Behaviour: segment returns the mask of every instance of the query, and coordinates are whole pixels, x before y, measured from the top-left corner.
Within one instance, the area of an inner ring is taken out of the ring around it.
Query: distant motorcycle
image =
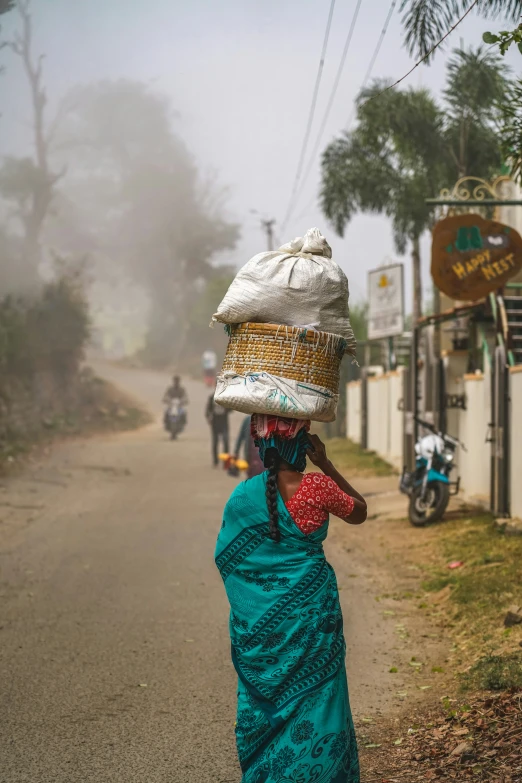
[[[410,473],[404,469],[399,486],[401,492],[409,496],[409,519],[412,525],[421,527],[442,518],[447,508],[451,495],[457,495],[460,487],[460,476],[455,483],[450,481],[450,474],[454,467],[454,459],[457,446],[465,450],[464,445],[456,439],[437,431],[430,423],[417,419],[418,424],[431,431],[430,435],[421,437],[415,445],[416,461],[416,466],[414,471]]]
[[[175,440],[183,430],[186,424],[186,414],[183,405],[179,399],[173,399],[168,402],[165,410],[164,423],[166,431],[170,433],[171,440]]]

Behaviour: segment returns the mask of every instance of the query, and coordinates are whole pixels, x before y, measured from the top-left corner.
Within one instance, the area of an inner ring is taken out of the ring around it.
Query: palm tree
[[[403,0],[399,10],[406,12],[403,18],[403,24],[405,29],[407,46],[411,54],[420,57],[425,57],[440,40],[474,3],[474,0]],[[522,12],[522,0],[478,0],[475,10],[484,17],[490,19],[501,18],[509,22],[519,23]]]
[[[479,47],[475,50],[471,47],[468,51],[460,49],[455,51],[447,66],[447,82],[444,94],[446,112],[445,125],[445,133],[448,149],[459,176],[473,175],[488,176],[498,172],[503,162],[498,140],[498,106],[506,96],[509,86],[508,71],[497,54]]]
[[[383,93],[388,84],[379,80],[359,95],[357,105],[357,125],[354,131],[344,133],[328,146],[323,156],[322,169],[321,202],[323,211],[341,236],[354,214],[360,212],[381,213],[391,218],[397,252],[404,253],[409,244],[411,249],[414,293],[413,310],[414,324],[421,315],[422,294],[420,256],[420,237],[433,223],[433,207],[426,205],[425,199],[437,193],[441,187],[451,187],[458,177],[468,175],[487,177],[500,169],[502,159],[498,140],[493,131],[493,102],[506,88],[505,74],[496,57],[482,51],[456,51],[449,64],[444,108],[438,106],[426,90],[412,89],[404,91],[392,87]]]
[[[421,315],[420,237],[429,225],[431,210],[425,204],[426,194],[436,192],[441,179],[439,171],[442,156],[442,113],[425,90],[409,90],[405,92],[390,88],[381,98],[375,98],[387,84],[378,81],[358,96],[358,125],[352,133],[346,132],[326,148],[322,163],[321,203],[323,211],[341,237],[353,214],[359,212],[382,213],[392,220],[395,244],[399,253],[404,253],[408,244],[411,244],[414,287],[414,319]]]

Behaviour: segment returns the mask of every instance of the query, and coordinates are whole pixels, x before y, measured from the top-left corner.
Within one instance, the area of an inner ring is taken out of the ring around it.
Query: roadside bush
[[[55,281],[45,284],[40,295],[26,298],[9,296],[0,301],[0,372],[8,376],[14,376],[23,379],[31,378],[39,370],[45,369],[65,377],[76,373],[83,358],[84,348],[89,336],[89,321],[88,306],[78,279],[71,275],[64,275]]]
[[[482,658],[467,672],[461,676],[461,684],[464,689],[477,688],[483,690],[491,690],[496,691],[522,687],[522,653],[517,652],[509,655],[490,655]]]

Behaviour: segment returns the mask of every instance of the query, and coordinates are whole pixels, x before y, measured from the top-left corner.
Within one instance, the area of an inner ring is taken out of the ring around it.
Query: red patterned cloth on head
[[[321,527],[327,519],[330,512],[341,518],[345,518],[353,512],[354,506],[353,498],[341,490],[333,480],[321,473],[309,473],[304,475],[298,490],[285,505],[292,518],[300,530],[307,535]]]
[[[299,431],[303,429],[307,432],[310,430],[310,420],[302,420],[287,418],[266,414],[253,414],[251,421],[251,434],[254,439],[264,439],[275,436],[283,440],[289,440],[295,438]]]

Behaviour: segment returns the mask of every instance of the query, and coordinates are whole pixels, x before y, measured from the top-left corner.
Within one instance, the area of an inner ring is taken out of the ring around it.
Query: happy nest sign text
[[[496,221],[487,220],[476,214],[465,214],[446,218],[436,224],[433,233],[431,274],[437,287],[451,298],[463,301],[475,301],[484,297],[493,291],[501,287],[522,268],[522,238],[515,230]]]

